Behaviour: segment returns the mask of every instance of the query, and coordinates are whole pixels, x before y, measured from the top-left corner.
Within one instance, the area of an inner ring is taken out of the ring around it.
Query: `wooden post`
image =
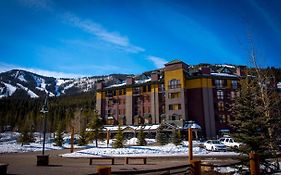
[[[110,135],[110,131],[108,129],[106,130],[107,134],[106,136],[107,140],[107,148],[109,145]]]
[[[188,158],[189,158],[189,162],[190,164],[193,159],[193,152],[192,148],[193,150],[192,139],[192,128],[188,128],[188,139],[189,147],[188,145],[189,149],[189,153]]]
[[[250,174],[253,175],[260,175],[260,166],[259,159],[258,155],[254,152],[252,150],[249,154],[250,166]]]
[[[191,160],[190,164],[191,162],[191,175],[201,175],[201,161],[199,160]]]
[[[73,153],[74,145],[74,128],[72,125],[71,130],[71,147],[70,152]]]
[[[99,175],[111,175],[111,167],[107,166],[96,166],[96,170]]]

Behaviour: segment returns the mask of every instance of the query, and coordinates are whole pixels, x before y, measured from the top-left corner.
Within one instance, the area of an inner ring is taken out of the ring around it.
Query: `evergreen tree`
[[[137,145],[142,146],[148,145],[147,144],[147,143],[145,139],[145,135],[142,127],[140,131],[139,131],[137,139],[139,139],[137,141]]]
[[[239,80],[240,86],[232,111],[234,112],[235,119],[231,123],[236,132],[232,135],[236,140],[245,144],[246,145],[239,148],[240,153],[248,154],[252,151],[256,152],[260,157],[260,162],[264,167],[269,168],[269,162],[267,162],[268,158],[273,157],[276,153],[277,147],[280,143],[280,112],[280,97],[272,86],[272,77],[267,74],[261,71],[256,64],[255,56],[252,52],[251,57],[255,66],[252,72],[247,72],[247,76],[243,77]]]
[[[62,122],[60,122],[57,127],[55,139],[55,142],[56,146],[60,146],[60,148],[63,144],[63,126]]]
[[[86,129],[82,129],[80,133],[79,140],[78,139],[78,144],[79,146],[83,146],[87,144],[87,136],[85,130]]]
[[[165,145],[165,144],[169,143],[169,140],[167,136],[163,131],[163,128],[160,126],[157,131],[156,133],[156,137],[157,143],[161,145]]]
[[[117,134],[115,136],[115,140],[113,144],[113,147],[116,148],[123,148],[124,146],[123,141],[124,143],[124,139],[122,131],[120,126],[119,124]]]
[[[21,131],[21,134],[19,138],[19,142],[23,145],[22,146],[25,144],[30,144],[28,143],[33,142],[35,141],[33,133],[31,130],[30,126],[27,123],[29,122],[25,122],[24,126],[22,127],[20,131]]]
[[[172,140],[173,144],[178,145],[181,143],[181,137],[180,130],[173,129],[172,134]]]
[[[97,148],[98,146],[98,139],[100,139],[102,135],[100,134],[101,132],[101,130],[103,126],[103,122],[99,115],[98,114],[96,110],[92,111],[89,111],[89,114],[92,118],[89,124],[89,128],[93,130],[90,132],[89,133],[89,139],[94,140],[95,140],[96,146]]]

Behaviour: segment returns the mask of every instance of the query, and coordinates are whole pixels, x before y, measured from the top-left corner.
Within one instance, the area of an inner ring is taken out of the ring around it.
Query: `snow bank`
[[[131,146],[124,148],[106,148],[102,147],[96,148],[92,148],[79,151],[73,153],[63,154],[62,157],[91,157],[95,156],[99,157],[108,156],[114,157],[133,156],[148,156],[146,157],[153,156],[186,156],[188,153],[188,147],[182,146],[183,145],[177,146],[173,144],[167,144],[169,145],[159,146]],[[198,147],[194,147],[196,148],[193,148],[193,153],[196,154],[207,154],[208,152],[204,149]]]

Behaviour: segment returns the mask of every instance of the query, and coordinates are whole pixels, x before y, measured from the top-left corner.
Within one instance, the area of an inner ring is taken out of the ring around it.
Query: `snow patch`
[[[38,98],[39,96],[32,91],[30,90],[26,87],[18,83],[16,84],[22,89],[26,91],[31,98]]]
[[[24,75],[19,75],[18,78],[20,81],[27,82],[27,81],[24,77]]]
[[[73,82],[72,84],[67,85],[69,86],[64,87],[64,90],[63,88],[62,93],[65,93],[65,89],[66,90],[74,86]]]
[[[10,96],[15,92],[17,88],[16,87],[11,85],[12,84],[5,83],[3,82],[7,89],[7,95]],[[1,96],[1,98],[2,98],[2,97]]]
[[[225,73],[211,73],[211,75],[216,76],[230,77],[237,77],[237,75],[233,75]]]

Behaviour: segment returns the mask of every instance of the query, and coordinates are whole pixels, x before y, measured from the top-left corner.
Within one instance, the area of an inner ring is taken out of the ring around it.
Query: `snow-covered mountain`
[[[98,76],[78,78],[61,78],[47,77],[23,70],[14,69],[6,72],[0,73],[0,98],[14,96],[28,96],[32,98],[43,97],[48,93],[50,97],[54,96],[58,96],[66,94],[67,95],[95,90],[95,86],[96,82],[100,81],[104,81],[106,83],[115,83],[124,80],[127,75],[123,74],[114,74],[106,76]]]

